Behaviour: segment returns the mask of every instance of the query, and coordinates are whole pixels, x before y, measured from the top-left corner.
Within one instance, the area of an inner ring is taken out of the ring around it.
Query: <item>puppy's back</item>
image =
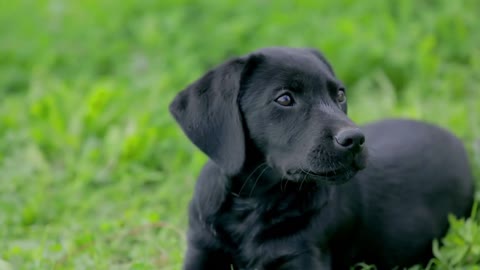
[[[420,255],[427,261],[430,255],[432,239],[443,237],[448,227],[448,214],[453,214],[459,217],[467,216],[470,212],[473,201],[473,178],[466,151],[461,141],[449,131],[431,124],[410,120],[390,119],[366,125],[362,128],[365,133],[366,143],[369,150],[369,161],[365,170],[360,172],[355,180],[361,193],[364,212],[363,219],[365,238],[370,240],[372,254],[366,255],[376,261],[383,261],[383,266],[388,267],[397,264],[396,258],[402,258],[403,262],[418,261]]]
[[[454,134],[441,127],[431,124],[414,120],[398,119],[389,119],[365,125],[361,128],[365,132],[366,142],[373,160],[370,164],[374,167],[382,166],[387,168],[398,169],[403,169],[424,176],[423,181],[429,182],[433,181],[437,183],[442,180],[451,181],[444,178],[447,176],[458,178],[453,184],[459,187],[463,187],[465,194],[473,193],[473,179],[472,172],[464,145]]]
[[[393,177],[392,181],[398,181],[399,185],[414,193],[419,192],[435,197],[433,199],[452,204],[453,213],[457,215],[465,215],[470,209],[473,200],[474,188],[472,171],[464,145],[454,134],[441,127],[431,124],[414,120],[394,119],[389,119],[363,126],[371,157],[372,170],[376,167],[384,168],[388,176]]]

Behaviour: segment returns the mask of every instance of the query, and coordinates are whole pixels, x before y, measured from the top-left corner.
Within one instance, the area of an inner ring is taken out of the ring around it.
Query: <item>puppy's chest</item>
[[[244,265],[253,264],[251,263],[261,264],[269,260],[274,260],[278,257],[286,256],[289,254],[279,254],[287,250],[296,251],[290,247],[286,249],[279,248],[280,243],[284,243],[284,240],[293,236],[297,243],[293,243],[289,241],[291,245],[303,245],[305,241],[301,240],[302,236],[309,234],[301,232],[311,231],[312,220],[316,218],[318,214],[310,205],[305,205],[301,202],[301,198],[289,197],[281,198],[277,200],[259,202],[258,200],[241,198],[235,197],[231,197],[225,204],[221,213],[215,221],[213,227],[219,238],[229,250],[237,264]]]

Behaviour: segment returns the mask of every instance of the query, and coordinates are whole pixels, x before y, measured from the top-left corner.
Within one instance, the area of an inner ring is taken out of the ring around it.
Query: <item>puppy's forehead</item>
[[[273,48],[265,48],[254,52],[263,56],[263,62],[262,67],[264,68],[263,73],[266,73],[267,77],[272,79],[287,80],[292,79],[299,81],[314,83],[331,84],[337,84],[339,83],[332,73],[329,70],[327,64],[307,49],[293,48],[271,47]]]
[[[260,49],[252,54],[257,54],[262,55],[265,62],[270,68],[278,69],[276,70],[280,71],[298,73],[305,75],[316,76],[321,76],[330,79],[334,79],[334,75],[329,70],[328,64],[323,61],[311,51],[306,49],[299,48],[271,47]]]

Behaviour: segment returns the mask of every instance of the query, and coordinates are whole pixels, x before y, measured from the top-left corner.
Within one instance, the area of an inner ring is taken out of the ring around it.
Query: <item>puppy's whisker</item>
[[[287,185],[285,178],[285,174],[284,176],[283,173],[280,181],[280,189],[282,192],[286,190],[286,183]],[[284,189],[283,183],[285,179],[285,188]]]
[[[241,193],[245,187],[246,185],[257,170],[264,166],[268,165],[267,164],[265,161],[264,163],[262,163],[255,168],[246,179],[242,185],[239,191],[238,190],[238,194],[242,194]]]
[[[256,179],[252,188],[250,192],[249,196],[252,196],[254,190],[257,184],[257,183],[263,174],[267,169],[269,169],[268,165],[267,167],[263,169],[263,170]]]
[[[308,174],[305,174],[304,177],[301,182],[299,188],[299,192],[302,188],[303,184],[304,183],[306,178]]]
[[[310,173],[302,169],[300,170],[304,173],[304,177],[301,182],[299,187],[299,191],[300,191],[302,187],[304,182],[305,182],[306,177],[310,175]]]
[[[337,167],[339,164],[339,162],[332,161],[331,164],[331,171],[332,171],[334,176],[338,175],[337,174],[338,167]]]
[[[284,191],[286,191],[288,182],[289,182],[288,179],[285,179]]]
[[[341,162],[337,161],[336,163],[337,163],[336,167],[340,167],[340,171],[341,170],[347,169],[347,166]],[[337,175],[337,171],[339,170],[334,170],[335,177]]]

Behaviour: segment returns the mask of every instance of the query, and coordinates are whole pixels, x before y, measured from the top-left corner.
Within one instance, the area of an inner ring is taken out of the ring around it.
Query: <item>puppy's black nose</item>
[[[344,150],[353,151],[357,152],[357,151],[361,150],[362,147],[365,141],[365,139],[364,135],[361,131],[361,130],[357,128],[352,128],[354,129],[346,129],[342,130],[334,137],[335,139],[335,143],[338,148]]]

